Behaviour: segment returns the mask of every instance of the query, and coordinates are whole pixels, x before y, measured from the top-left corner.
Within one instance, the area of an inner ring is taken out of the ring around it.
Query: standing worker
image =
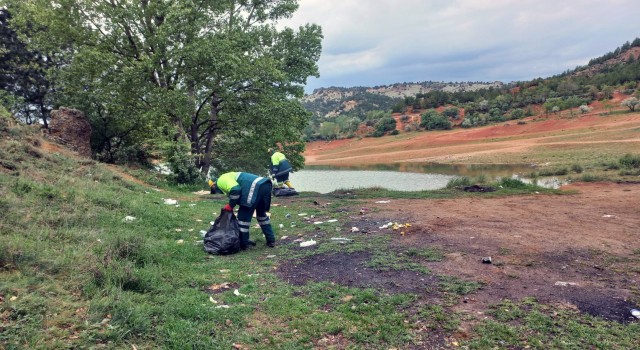
[[[270,219],[267,213],[270,209],[272,185],[271,181],[267,178],[244,172],[229,172],[222,175],[218,178],[213,178],[208,181],[212,194],[219,190],[229,197],[229,203],[224,206],[223,210],[232,212],[236,204],[240,206],[238,212],[238,221],[240,233],[240,241],[241,249],[244,250],[251,246],[255,246],[255,242],[249,240],[249,230],[254,210],[259,224],[259,225],[265,237],[267,247],[275,247],[275,235],[270,223]]]
[[[289,189],[294,189],[289,179],[289,173],[293,170],[289,162],[284,154],[278,151],[273,148],[269,148],[267,153],[271,154],[271,173],[275,178],[278,183],[283,182]]]

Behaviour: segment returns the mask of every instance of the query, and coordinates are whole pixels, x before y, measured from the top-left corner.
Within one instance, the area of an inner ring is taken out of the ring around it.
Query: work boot
[[[268,242],[266,243],[267,247],[274,248],[276,246],[275,242]]]
[[[249,240],[247,243],[247,245],[252,247],[256,246],[256,243],[253,241]]]

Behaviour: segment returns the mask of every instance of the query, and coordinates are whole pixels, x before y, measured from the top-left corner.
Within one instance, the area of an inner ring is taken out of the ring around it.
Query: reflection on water
[[[474,177],[482,175],[490,177],[498,177],[511,176],[514,174],[528,174],[535,170],[533,166],[525,164],[451,164],[425,163],[419,163],[412,162],[408,163],[398,163],[351,166],[306,166],[305,170],[371,170],[388,171],[405,172],[429,174],[438,174],[462,176]]]
[[[379,187],[393,190],[404,191],[410,191],[431,190],[444,188],[451,179],[455,178],[455,175],[432,174],[401,172],[392,171],[350,170],[301,170],[290,175],[290,179],[297,190],[324,193],[328,193],[338,189],[345,189]]]
[[[409,191],[432,190],[445,188],[448,182],[453,179],[462,176],[473,177],[484,176],[489,180],[500,177],[517,178],[527,183],[535,183],[540,186],[550,188],[557,188],[564,183],[556,178],[539,178],[534,181],[524,177],[535,170],[532,166],[523,164],[517,165],[511,165],[461,164],[453,165],[429,163],[394,163],[392,164],[334,167],[336,166],[307,166],[305,170],[296,172],[291,175],[292,182],[299,191],[307,191],[323,193],[328,193],[338,189],[345,189],[379,187],[401,191]]]

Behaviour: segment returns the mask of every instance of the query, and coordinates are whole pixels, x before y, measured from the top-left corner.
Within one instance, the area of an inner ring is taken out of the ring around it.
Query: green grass
[[[640,323],[631,323],[626,325],[607,321],[578,313],[577,311],[563,308],[559,305],[545,305],[532,300],[524,300],[516,302],[506,300],[494,306],[490,313],[491,319],[482,320],[474,329],[477,337],[463,344],[472,349],[489,349],[496,348],[505,349],[516,348],[539,349],[632,349],[637,348],[638,334],[640,330]]]

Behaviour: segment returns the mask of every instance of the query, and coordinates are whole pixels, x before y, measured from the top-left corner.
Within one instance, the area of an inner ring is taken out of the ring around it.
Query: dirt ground
[[[473,198],[437,200],[394,199],[387,203],[366,203],[371,210],[361,215],[356,211],[347,226],[358,226],[362,231],[348,234],[355,239],[366,239],[367,235],[378,234],[393,235],[389,249],[401,252],[411,248],[435,248],[445,253],[445,259],[435,262],[421,261],[433,274],[425,274],[408,271],[381,271],[365,265],[371,256],[368,252],[352,253],[321,254],[280,266],[279,275],[292,284],[303,284],[310,280],[334,282],[346,286],[375,288],[386,293],[406,292],[418,295],[422,302],[437,303],[444,297],[436,289],[440,275],[452,276],[483,284],[479,290],[460,298],[454,310],[476,318],[483,315],[490,305],[505,299],[518,300],[527,297],[562,308],[574,308],[589,314],[620,322],[631,322],[630,308],[640,308],[640,184],[582,183],[564,187],[564,195],[539,194],[496,198],[482,198],[482,194]],[[412,224],[403,237],[398,232],[378,227],[389,221]],[[492,263],[482,263],[483,257],[491,257]]]

